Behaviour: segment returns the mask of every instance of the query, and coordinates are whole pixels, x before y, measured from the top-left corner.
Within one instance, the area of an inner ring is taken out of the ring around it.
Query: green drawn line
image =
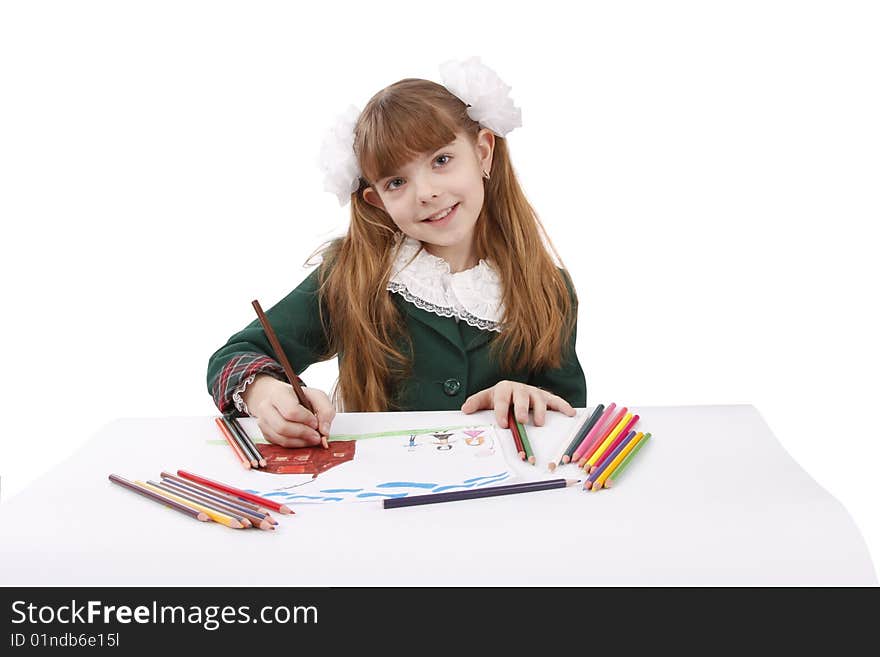
[[[362,434],[331,435],[328,439],[328,442],[356,440],[394,436],[402,436],[430,434],[460,429],[476,426],[472,424],[437,428],[425,429],[403,430]],[[209,439],[206,443],[223,445],[227,444],[225,440],[221,439]],[[270,443],[261,436],[252,440],[256,443],[267,444]]]

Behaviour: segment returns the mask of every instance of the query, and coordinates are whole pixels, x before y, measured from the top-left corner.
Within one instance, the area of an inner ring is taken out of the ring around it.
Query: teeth
[[[449,214],[454,206],[453,206],[439,214],[431,217],[427,220],[432,221],[433,221],[441,219]]]

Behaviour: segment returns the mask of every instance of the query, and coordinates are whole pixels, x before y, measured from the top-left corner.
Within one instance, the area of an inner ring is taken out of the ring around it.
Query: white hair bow
[[[505,84],[493,70],[481,62],[478,56],[461,61],[452,60],[439,65],[444,87],[470,107],[466,111],[472,119],[502,138],[521,124],[521,110],[515,106],[509,95],[511,87]],[[361,175],[354,151],[354,130],[361,111],[351,104],[344,113],[338,116],[334,125],[328,132],[323,141],[317,163],[324,173],[324,189],[335,194],[341,206],[348,202],[351,196],[358,188]]]

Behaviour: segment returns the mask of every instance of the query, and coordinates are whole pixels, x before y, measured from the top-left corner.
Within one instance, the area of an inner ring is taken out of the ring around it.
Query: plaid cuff
[[[221,371],[211,388],[211,393],[215,404],[222,414],[236,412],[240,415],[248,415],[247,407],[241,398],[241,394],[249,383],[253,382],[257,374],[268,374],[281,381],[289,382],[282,366],[278,362],[262,353],[253,352],[238,355],[230,359]],[[301,378],[297,376],[300,386],[306,386]]]

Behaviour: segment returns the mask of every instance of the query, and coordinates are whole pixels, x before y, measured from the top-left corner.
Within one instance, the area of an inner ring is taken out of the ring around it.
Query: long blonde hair
[[[435,150],[455,139],[457,131],[466,133],[474,144],[481,126],[467,115],[467,106],[443,86],[427,80],[407,78],[390,85],[373,96],[360,115],[355,132],[355,151],[363,175],[358,189],[351,197],[351,218],[347,234],[321,246],[313,255],[322,254],[319,293],[323,324],[329,348],[323,359],[339,354],[339,378],[332,397],[338,409],[351,412],[395,410],[392,395],[395,385],[411,373],[411,345],[404,320],[386,289],[394,259],[397,228],[388,213],[364,201],[362,191],[416,157]],[[538,217],[520,187],[509,158],[506,140],[496,135],[490,179],[484,179],[485,198],[475,229],[476,256],[486,259],[498,273],[502,283],[505,313],[502,332],[491,342],[492,355],[507,369],[533,371],[558,367],[576,319],[568,287],[550,252],[562,264]]]

